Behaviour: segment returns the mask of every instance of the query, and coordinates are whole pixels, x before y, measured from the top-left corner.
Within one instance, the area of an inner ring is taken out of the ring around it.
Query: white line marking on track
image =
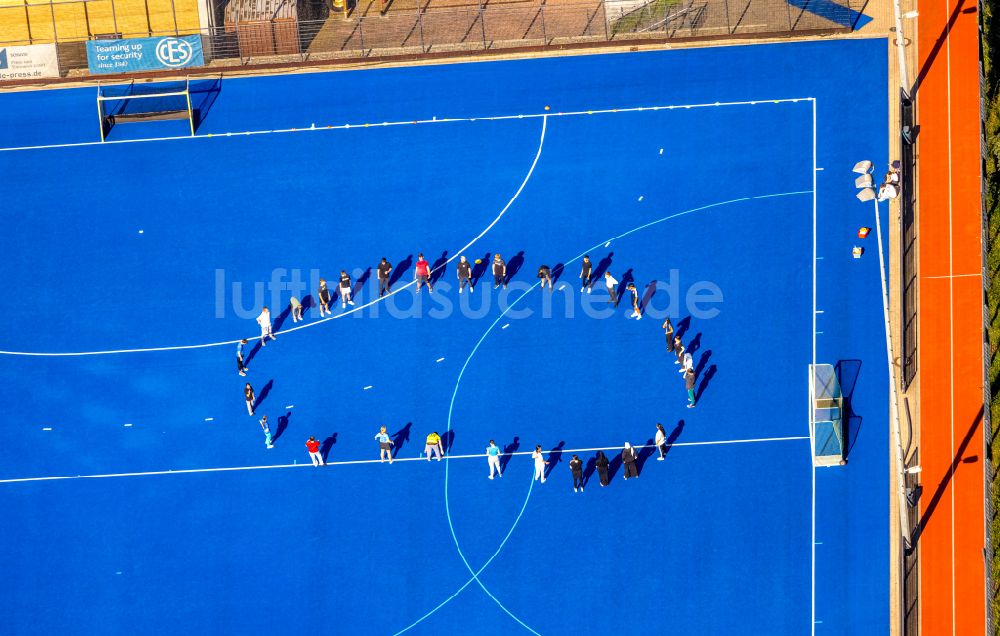
[[[209,422],[215,421],[213,417],[207,417],[209,418],[204,418],[204,421]]]
[[[312,464],[294,464],[287,464],[207,468],[148,471],[142,472],[54,476],[0,479],[0,483],[19,483],[45,481],[60,481],[82,479],[96,479],[205,473],[246,471],[306,467],[313,467]],[[808,440],[808,436],[786,436],[788,437],[757,438],[692,442],[679,442],[668,445],[672,447],[689,447],[731,445]],[[325,466],[338,466],[372,464],[382,463],[379,459],[328,461]],[[620,450],[621,446],[568,449],[564,453],[573,453]],[[485,453],[458,455],[444,455],[445,460],[486,459]],[[426,458],[422,456],[411,458],[396,458],[392,463],[419,461],[426,462]],[[533,451],[521,451],[513,453],[505,453],[504,456],[530,456]],[[635,445],[634,448],[655,448],[655,445]]]
[[[444,356],[436,360],[437,363],[439,363],[445,360]]]
[[[929,276],[922,276],[921,279],[952,279],[957,278],[976,277],[980,277],[983,275],[980,273],[972,273],[968,274],[953,274],[949,275]]]
[[[373,388],[373,385],[368,385],[364,387],[363,386],[363,390],[369,390]]]
[[[288,409],[292,409],[296,406],[294,405],[287,405],[283,408]]]
[[[501,328],[501,329],[505,329],[509,327],[510,325],[510,323],[505,323]]]
[[[43,427],[42,430],[45,431],[52,431],[52,427]]]

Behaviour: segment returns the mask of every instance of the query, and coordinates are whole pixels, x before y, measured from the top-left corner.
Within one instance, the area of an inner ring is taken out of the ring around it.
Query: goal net
[[[100,119],[101,141],[105,141],[112,128],[117,124],[161,120],[187,120],[189,124],[190,134],[194,135],[195,130],[194,115],[191,104],[189,80],[174,82],[161,82],[137,85],[134,81],[126,85],[98,86],[97,103]]]
[[[809,364],[810,380],[810,421],[813,440],[814,465],[819,466],[844,465],[843,406],[842,389],[834,367],[828,364]]]

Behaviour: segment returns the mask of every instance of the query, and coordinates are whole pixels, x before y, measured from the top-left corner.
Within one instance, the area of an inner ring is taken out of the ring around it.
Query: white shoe
[[[460,287],[459,293],[461,293],[459,294],[463,293],[463,288]]]
[[[544,484],[546,480],[544,478],[543,480],[542,478],[541,483]]]
[[[589,294],[591,293],[591,289],[589,286],[587,289],[587,293]]]
[[[661,456],[657,458],[657,461],[664,461],[665,458],[662,456]]]
[[[349,305],[353,306],[356,304],[353,301],[349,300],[348,303]]]
[[[574,487],[574,492],[578,492],[578,488]]]
[[[488,479],[493,480],[494,478],[491,474],[489,477],[488,475]]]
[[[637,320],[640,320],[642,316],[640,315],[642,314],[637,314],[636,317]]]
[[[581,485],[580,490],[581,494],[582,493],[584,489]]]

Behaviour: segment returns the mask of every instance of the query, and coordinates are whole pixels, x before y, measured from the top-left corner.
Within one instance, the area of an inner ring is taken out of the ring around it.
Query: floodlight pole
[[[900,0],[893,0],[893,7],[895,26],[895,42],[899,68],[900,87],[905,98],[909,99],[910,95],[909,93],[910,87],[905,56],[905,39],[903,35],[903,21],[901,11]]]

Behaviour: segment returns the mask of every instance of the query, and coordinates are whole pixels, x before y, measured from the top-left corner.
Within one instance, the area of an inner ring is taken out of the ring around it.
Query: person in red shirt
[[[430,293],[433,291],[430,281],[430,267],[428,262],[422,253],[419,253],[415,269],[415,278],[417,282],[416,290],[419,294],[422,285],[426,285]]]
[[[306,445],[310,457],[314,466],[323,466],[325,463],[319,451],[320,447],[320,442],[316,440],[314,436],[310,436],[305,445]]]

